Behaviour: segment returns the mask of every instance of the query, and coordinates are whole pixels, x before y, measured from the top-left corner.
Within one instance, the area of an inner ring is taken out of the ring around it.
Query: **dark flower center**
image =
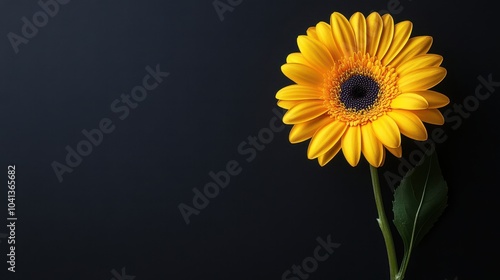
[[[352,109],[358,111],[365,109],[369,109],[373,105],[377,99],[379,91],[379,86],[377,82],[371,78],[363,75],[356,74],[351,76],[340,85],[340,101],[344,104],[347,109]]]

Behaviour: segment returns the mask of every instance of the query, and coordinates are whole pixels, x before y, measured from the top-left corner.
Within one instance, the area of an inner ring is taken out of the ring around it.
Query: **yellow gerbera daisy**
[[[427,132],[423,122],[434,124],[444,124],[444,118],[438,109],[448,104],[449,100],[445,95],[429,89],[438,84],[446,76],[446,70],[440,66],[443,60],[440,55],[427,54],[432,44],[432,36],[419,36],[411,38],[412,24],[409,20],[395,24],[389,13],[382,16],[375,12],[366,17],[359,12],[352,15],[349,20],[340,13],[331,14],[330,23],[321,22],[307,30],[307,35],[299,35],[297,41],[300,52],[289,54],[285,63],[281,68],[283,73],[296,84],[286,86],[277,92],[278,106],[288,110],[282,119],[284,123],[293,125],[289,137],[291,143],[296,143],[311,139],[307,153],[309,159],[318,159],[320,165],[324,166],[341,150],[350,165],[355,166],[359,163],[361,152],[372,166],[379,167],[384,163],[386,149],[397,157],[402,157],[401,134],[413,139],[422,141],[427,139]]]

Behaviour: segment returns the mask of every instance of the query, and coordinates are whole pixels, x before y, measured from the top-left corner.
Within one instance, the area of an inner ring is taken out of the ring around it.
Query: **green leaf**
[[[447,205],[447,194],[448,188],[441,172],[436,153],[434,152],[429,156],[424,157],[420,164],[408,172],[408,173],[402,180],[400,186],[395,190],[393,205],[394,223],[403,240],[405,252],[399,275],[403,276],[409,261],[410,256],[413,249],[429,231],[444,211]],[[403,279],[402,277],[397,279]]]

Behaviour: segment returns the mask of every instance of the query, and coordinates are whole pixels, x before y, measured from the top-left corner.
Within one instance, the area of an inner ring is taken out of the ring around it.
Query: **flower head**
[[[307,35],[300,35],[297,40],[299,52],[289,54],[285,63],[281,68],[283,73],[296,84],[284,87],[277,92],[278,106],[288,110],[282,119],[284,123],[293,125],[288,138],[292,144],[310,140],[307,155],[309,159],[318,159],[319,165],[324,166],[341,150],[350,165],[357,166],[362,153],[371,166],[380,167],[384,162],[386,150],[398,157],[402,155],[401,134],[412,139],[423,141],[427,139],[427,131],[423,123],[444,124],[444,118],[438,109],[448,104],[449,100],[446,96],[430,89],[443,80],[447,71],[440,66],[443,60],[440,55],[428,54],[432,41],[431,36],[419,36],[410,38],[413,23],[406,21],[395,24],[389,13],[382,16],[375,12],[366,17],[359,12],[354,14],[349,19],[336,12],[331,15],[330,24],[321,22],[307,30]]]

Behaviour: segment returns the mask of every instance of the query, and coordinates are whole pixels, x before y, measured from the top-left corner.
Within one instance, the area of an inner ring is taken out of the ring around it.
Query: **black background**
[[[338,11],[349,17],[353,13],[387,10],[389,1],[281,1],[245,0],[220,19],[211,1],[170,1],[156,0],[134,1],[70,1],[15,53],[7,35],[11,32],[20,35],[24,17],[31,18],[40,8],[36,1],[0,0],[0,95],[0,167],[6,174],[8,164],[16,164],[16,273],[7,272],[8,239],[0,239],[0,279],[116,279],[113,270],[140,279],[281,279],[283,272],[313,254],[317,236],[342,244],[308,279],[389,279],[384,243],[376,221],[376,212],[366,160],[353,169],[340,155],[324,168],[306,158],[307,142],[295,145],[288,143],[288,128],[273,134],[273,139],[251,160],[236,149],[240,144],[269,126],[274,116],[276,90],[291,83],[279,70],[287,54],[297,51],[296,37],[318,21],[328,21],[331,12]],[[452,112],[444,129],[447,139],[436,147],[444,174],[449,186],[449,205],[442,217],[414,253],[405,280],[485,279],[498,273],[498,237],[494,230],[498,211],[496,174],[498,170],[498,90],[487,99],[474,104],[473,96],[480,76],[500,81],[498,48],[498,23],[492,1],[457,2],[453,1],[401,0],[400,6],[391,8],[396,22],[409,19],[414,25],[412,36],[431,35],[435,39],[430,52],[443,55],[448,76],[436,89],[448,95],[452,101],[443,112],[467,100],[477,107],[465,117]],[[192,205],[193,188],[202,189],[211,179],[207,173],[222,171],[230,160],[238,161],[241,171],[198,215],[192,215],[187,226],[177,206],[181,203]],[[102,118],[110,118],[116,128],[70,173],[65,173],[60,183],[51,165],[55,161],[65,164],[66,146],[74,147],[85,138],[80,131],[97,128]],[[171,74],[122,120],[109,108],[112,102],[141,83],[149,64]],[[396,172],[400,160],[390,156],[380,171],[388,211],[392,194],[383,177],[384,172]],[[7,182],[6,177],[1,189],[0,234],[7,233]],[[413,142],[404,140],[404,158],[416,149]]]

